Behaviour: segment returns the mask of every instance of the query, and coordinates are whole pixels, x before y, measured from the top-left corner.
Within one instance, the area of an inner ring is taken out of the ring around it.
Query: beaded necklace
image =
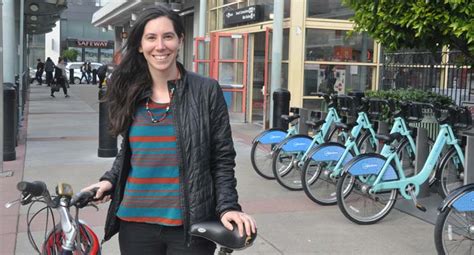
[[[158,123],[164,120],[169,115],[171,108],[171,103],[173,98],[175,87],[171,88],[169,92],[169,96],[170,100],[169,101],[166,105],[166,109],[164,114],[158,119],[156,119],[152,111],[150,110],[149,105],[150,97],[149,97],[146,99],[145,108],[150,118],[152,123]],[[180,73],[178,68],[178,73],[176,78],[174,82],[176,84],[179,79]]]

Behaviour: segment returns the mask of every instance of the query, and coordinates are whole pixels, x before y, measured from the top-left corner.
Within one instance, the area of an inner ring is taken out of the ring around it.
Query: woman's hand
[[[229,211],[224,213],[221,217],[221,221],[224,226],[229,230],[233,230],[233,226],[231,223],[232,221],[236,223],[237,225],[240,236],[243,236],[244,230],[245,230],[247,236],[251,236],[251,233],[256,233],[256,221],[249,215],[243,212],[235,211]]]
[[[111,190],[113,185],[108,181],[106,180],[96,183],[91,185],[81,190],[81,192],[90,190],[94,188],[98,187],[98,189],[94,198],[97,199],[101,198],[105,192]],[[106,195],[108,196],[104,196],[101,200],[97,201],[97,203],[103,203],[107,202],[111,199],[111,195]]]

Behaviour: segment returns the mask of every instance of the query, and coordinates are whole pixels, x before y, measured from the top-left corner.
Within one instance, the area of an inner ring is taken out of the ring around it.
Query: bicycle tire
[[[297,165],[299,161],[301,156],[308,148],[304,146],[308,146],[312,141],[312,138],[306,135],[301,135],[296,135],[286,139],[279,144],[272,158],[272,170],[275,177],[278,183],[285,188],[292,191],[302,190],[301,177],[301,170]],[[294,151],[284,151],[283,148],[295,141],[301,141],[304,145]]]
[[[372,195],[368,194],[362,190],[364,183],[359,176],[352,176],[350,173],[346,172],[338,179],[336,193],[338,206],[344,216],[353,222],[362,225],[366,225],[373,224],[381,220],[389,214],[395,203],[398,193],[399,192],[395,189],[385,192]],[[375,211],[373,214],[365,216],[366,215],[361,215],[361,211],[368,214],[369,212],[366,207],[371,203],[375,205],[375,203],[379,203],[381,200],[388,201],[384,206],[374,206],[374,208],[382,208],[378,211]],[[349,203],[353,200],[357,201],[363,199],[363,203],[361,203],[364,208],[360,209],[356,207],[353,203]],[[385,195],[384,199],[380,199],[382,195]],[[371,176],[365,176],[368,180]],[[348,178],[349,183],[345,183]],[[358,185],[355,185],[356,181]]]
[[[338,161],[317,161],[313,160],[313,155],[320,151],[316,149],[308,154],[308,157],[303,166],[302,171],[302,178],[301,182],[305,193],[309,199],[318,204],[326,206],[327,205],[332,205],[336,204],[337,200],[336,191],[337,180],[330,177],[334,170],[330,168],[334,168]],[[355,155],[351,150],[350,153],[351,158]],[[340,145],[342,148],[346,148],[344,146]]]
[[[273,148],[277,144],[263,144],[258,141],[255,141],[252,146],[251,153],[251,161],[253,168],[258,175],[266,179],[270,180],[275,179],[272,169],[271,165],[272,161]],[[259,153],[259,151],[263,152],[263,156],[257,156]],[[264,153],[269,150],[267,154]],[[258,158],[260,160],[255,160]]]
[[[76,248],[80,246],[80,250],[75,250],[72,254],[101,255],[100,243],[97,236],[90,227],[83,223],[79,223],[79,232],[81,243],[81,245],[76,245]],[[54,227],[54,228],[48,235],[43,244],[42,253],[44,255],[60,255],[62,252],[62,242],[63,234],[62,229],[60,223]]]
[[[441,164],[439,168],[439,185],[438,192],[441,197],[444,198],[453,190],[463,185],[464,180],[463,179],[464,167],[462,163],[458,157],[458,155],[454,147],[452,147],[446,152],[446,156],[442,160]]]
[[[448,207],[445,211],[439,214],[435,226],[434,237],[435,241],[436,249],[439,255],[443,255],[448,254],[450,249],[446,246],[454,246],[457,242],[460,245],[455,247],[456,254],[470,254],[470,251],[474,245],[474,241],[472,238],[472,234],[469,233],[470,226],[474,225],[473,219],[474,215],[473,216],[474,212],[459,212],[454,208]],[[469,250],[463,253],[463,248],[460,249],[461,245],[467,245]],[[458,224],[462,226],[455,226]],[[468,223],[467,225],[462,223]],[[455,227],[453,229],[453,224]]]

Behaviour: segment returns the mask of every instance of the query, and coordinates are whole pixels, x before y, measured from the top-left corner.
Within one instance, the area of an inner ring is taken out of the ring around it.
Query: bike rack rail
[[[474,131],[472,130],[468,132],[464,132],[463,134],[466,138],[466,143],[464,157],[465,155],[464,164],[465,162],[464,179],[464,185],[474,183],[474,157],[469,155],[474,155]]]

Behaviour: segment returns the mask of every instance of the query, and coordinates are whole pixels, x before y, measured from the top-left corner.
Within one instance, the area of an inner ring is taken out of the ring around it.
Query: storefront
[[[291,106],[314,108],[319,107],[321,99],[314,94],[321,91],[334,90],[341,94],[356,90],[362,91],[374,88],[378,78],[378,45],[366,35],[354,33],[349,38],[348,34],[353,28],[353,24],[347,20],[353,14],[350,10],[341,6],[341,0],[307,0],[296,1],[284,0],[283,42],[281,86],[291,92]],[[204,75],[208,75],[218,80],[223,88],[231,114],[242,120],[256,123],[268,128],[271,58],[272,48],[273,0],[247,0],[243,1],[227,0],[210,0],[208,4],[208,36],[195,38],[195,56],[194,67],[196,71]]]
[[[79,52],[77,59],[77,61],[82,62],[86,61],[102,63],[111,63],[113,59],[114,49],[114,41],[110,40],[94,40],[72,39],[67,39],[64,46],[68,49],[74,49]]]

